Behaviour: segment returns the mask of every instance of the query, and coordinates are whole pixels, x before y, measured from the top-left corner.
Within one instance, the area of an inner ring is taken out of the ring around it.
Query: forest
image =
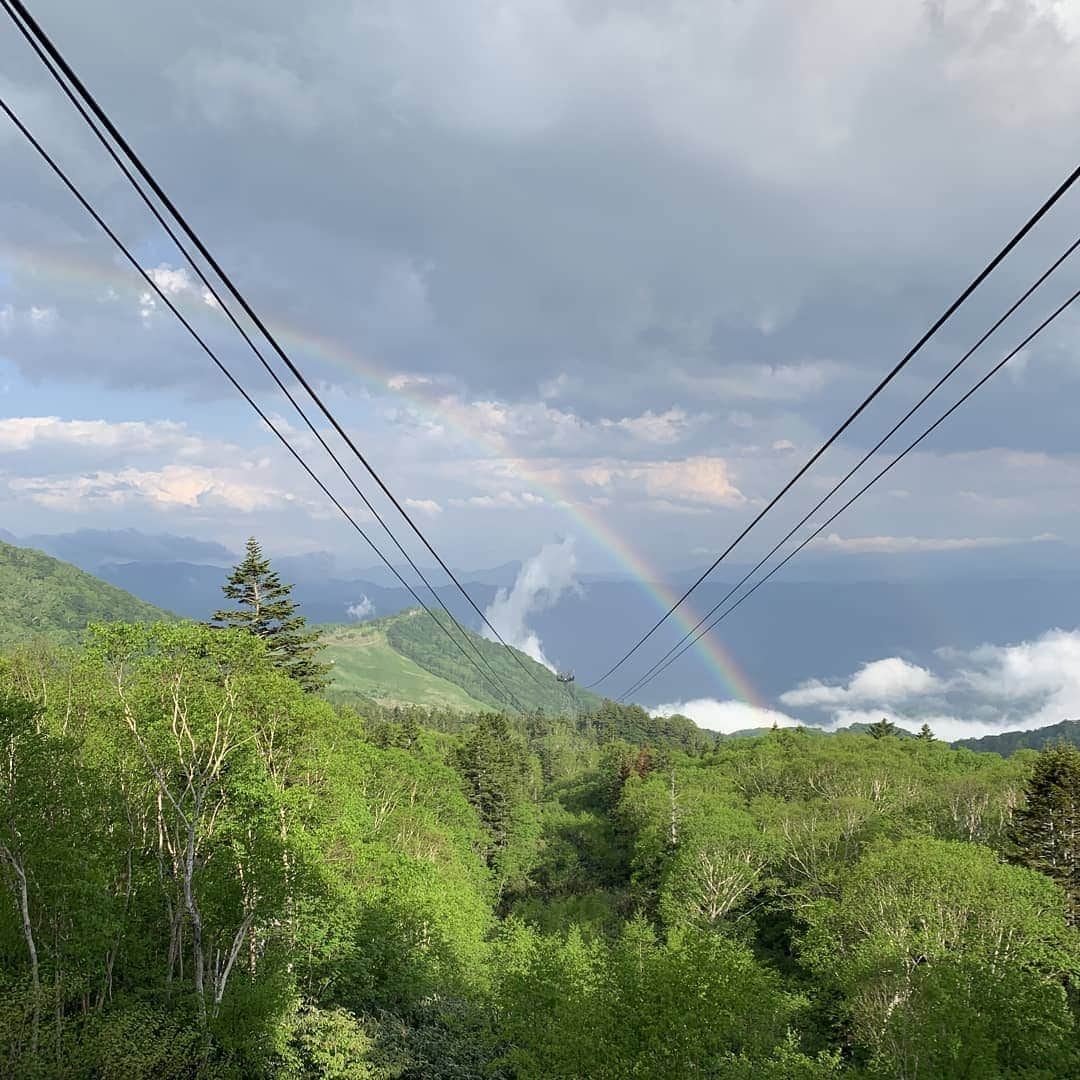
[[[883,732],[827,735],[797,728],[717,741],[680,718],[666,721],[608,702],[577,714],[462,714],[332,703],[280,669],[257,634],[178,621],[94,625],[83,644],[17,647],[0,660],[0,1053],[4,1075],[23,1077],[525,1078],[530,1077],[901,1078],[905,1079],[1080,1076],[1077,982],[1080,977],[1080,753],[1065,745],[1001,756]]]

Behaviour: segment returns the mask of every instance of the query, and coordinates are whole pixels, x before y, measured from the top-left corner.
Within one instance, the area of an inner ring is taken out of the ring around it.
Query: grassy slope
[[[320,658],[334,663],[332,690],[358,694],[382,704],[416,704],[471,712],[486,709],[488,705],[469,696],[461,687],[430,672],[393,649],[387,640],[385,629],[368,623],[354,626],[328,627],[322,636],[327,648]]]
[[[56,642],[74,642],[90,622],[115,620],[138,621],[170,619],[174,616],[86,573],[72,565],[52,558],[38,551],[0,542],[0,648],[37,639],[45,639]]]
[[[424,612],[414,608],[379,620],[353,626],[326,628],[327,659],[333,659],[338,670],[333,689],[356,692],[381,701],[444,704],[463,709],[506,707],[507,703],[454,646]],[[469,637],[506,688],[525,708],[541,708],[550,713],[566,711],[569,703],[566,690],[547,669],[518,652],[518,656],[529,675],[500,646],[470,632]],[[602,700],[586,691],[576,690],[578,707],[594,707]],[[460,695],[459,701],[419,699],[417,695],[455,694]]]

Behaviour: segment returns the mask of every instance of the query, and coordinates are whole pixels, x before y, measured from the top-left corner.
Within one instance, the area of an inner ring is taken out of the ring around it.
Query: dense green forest
[[[31,640],[48,639],[55,642],[71,643],[77,640],[90,622],[110,620],[144,620],[169,619],[173,616],[71,565],[29,548],[19,547],[0,541],[0,648]]]
[[[0,974],[0,1047],[5,1075],[24,1077],[439,1077],[1042,1078],[1080,1076],[1077,1037],[1080,757],[1074,750],[1022,751],[1007,759],[920,739],[784,730],[716,742],[679,717],[666,722],[610,703],[576,716],[343,707],[307,692],[268,661],[263,641],[243,631],[170,623],[95,626],[82,647],[17,650],[0,663]]]

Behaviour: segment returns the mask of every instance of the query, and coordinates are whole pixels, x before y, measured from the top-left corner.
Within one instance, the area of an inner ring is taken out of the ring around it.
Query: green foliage
[[[245,558],[234,570],[222,588],[225,597],[240,606],[216,612],[213,618],[217,623],[246,630],[264,642],[271,662],[307,690],[318,691],[327,687],[328,665],[318,662],[316,658],[321,647],[318,632],[304,632],[305,618],[296,614],[297,604],[289,599],[292,586],[282,584],[277,573],[271,569],[269,558],[264,557],[257,541],[252,537],[247,542]]]
[[[1025,803],[1015,812],[1011,835],[1019,862],[1046,875],[1060,886],[1066,897],[1072,922],[1080,922],[1080,751],[1074,746],[1062,744],[1045,750],[1037,758],[1025,794]]]
[[[73,643],[79,640],[90,623],[106,620],[170,620],[173,616],[64,562],[52,558],[38,551],[0,542],[0,648],[42,640],[54,643]]]
[[[782,729],[718,742],[680,717],[661,721],[614,703],[522,716],[353,701],[335,706],[282,673],[258,634],[180,622],[94,626],[81,650],[24,650],[0,662],[0,1074],[27,1077],[427,1080],[708,1076],[728,1080],[1019,1078],[1078,1076],[1076,1007],[1080,933],[1069,923],[1076,763],[1070,750],[999,758],[934,741]]]
[[[471,698],[495,709],[513,708],[515,700],[528,709],[542,709],[554,713],[589,707],[601,701],[596,695],[581,689],[573,689],[573,698],[550,670],[519,652],[520,667],[502,645],[466,630],[471,645],[462,647],[475,657],[472,646],[482,655],[486,664],[476,663],[484,672],[494,671],[499,685],[505,688],[512,700],[507,700],[465,657],[421,609],[410,609],[371,624],[383,629],[390,644],[397,652],[413,661],[427,671],[462,688]]]
[[[878,721],[868,726],[867,730],[870,735],[876,739],[883,738],[897,733],[896,725],[884,717]]]

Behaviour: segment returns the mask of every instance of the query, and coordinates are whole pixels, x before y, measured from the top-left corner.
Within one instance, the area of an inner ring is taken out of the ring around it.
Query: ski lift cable
[[[861,402],[730,543],[666,611],[625,653],[598,678],[587,686],[594,687],[606,680],[637,652],[731,552],[809,470],[935,335],[984,281],[1073,185],[1080,176],[1080,166],[1077,166],[1024,224],[977,275]]]
[[[127,158],[202,256],[252,322],[401,516],[480,619],[518,666],[538,685],[542,685],[534,672],[525,665],[516,651],[509,646],[416,523],[280,343],[139,157],[43,29],[20,0],[2,0],[5,10],[20,28],[25,27],[41,45]]]
[[[113,243],[150,288],[172,313],[231,384],[351,525],[369,545],[373,551],[476,669],[504,700],[509,700],[520,713],[525,711],[514,695],[491,680],[407,582],[402,577],[354,518],[326,486],[263,410],[238,381],[229,369],[138,261],[128,248],[4,99],[0,96],[0,108]]]
[[[497,677],[493,667],[461,625],[351,474],[269,362],[194,257],[100,129],[81,101],[64,80],[51,59],[27,28],[20,23],[7,0],[0,2],[32,49],[86,124],[192,269],[215,302],[254,354],[281,392],[292,405],[312,434],[320,444],[428,591],[436,605],[443,610],[462,638],[493,676]]]
[[[766,575],[732,605],[701,630],[698,635],[636,689],[642,689],[693,646],[701,638],[735,610],[784,566],[818,536],[849,507],[931,434],[939,426],[1010,361],[1026,347],[1080,297],[1080,290],[1077,290],[980,379],[931,425],[819,526]]]
[[[764,557],[754,566],[707,612],[646,672],[620,696],[620,700],[636,692],[678,649],[794,536],[847,482],[970,358],[982,346],[1080,246],[1079,236],[1013,303],[953,365],[935,382],[888,432],[838,481],[828,491]]]

